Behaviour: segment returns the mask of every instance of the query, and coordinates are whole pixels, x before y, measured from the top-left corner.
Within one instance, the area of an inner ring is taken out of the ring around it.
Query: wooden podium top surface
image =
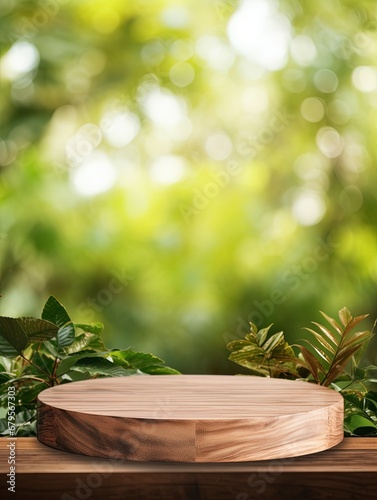
[[[285,415],[295,415],[320,410],[339,403],[342,399],[335,391],[306,382],[247,376],[176,375],[136,376],[95,379],[66,384],[45,390],[39,396],[40,402],[58,409],[89,414],[131,418],[195,420],[229,419],[274,418]]]

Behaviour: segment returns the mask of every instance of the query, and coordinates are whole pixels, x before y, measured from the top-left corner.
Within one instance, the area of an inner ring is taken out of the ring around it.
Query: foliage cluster
[[[37,396],[44,389],[60,384],[91,378],[135,375],[174,374],[180,373],[165,365],[161,359],[149,353],[136,352],[131,349],[106,349],[101,336],[103,328],[102,323],[77,324],[72,321],[65,308],[54,296],[50,296],[43,309],[41,318],[26,317],[16,318],[0,317],[0,405],[4,415],[0,422],[0,430],[2,435],[30,436],[35,434]],[[10,387],[16,399],[8,401],[8,389]]]
[[[314,322],[316,329],[306,328],[312,339],[303,339],[309,347],[299,344],[289,344],[285,339],[282,331],[269,336],[271,325],[258,331],[256,325],[251,323],[250,332],[241,340],[235,340],[226,344],[231,353],[229,359],[251,371],[253,375],[305,380],[335,389],[343,396],[345,405],[344,428],[346,436],[377,436],[377,392],[370,389],[372,384],[377,382],[377,366],[371,365],[361,368],[362,357],[373,334],[368,330],[354,332],[355,327],[369,315],[353,317],[347,308],[343,307],[339,312],[339,322],[321,311],[321,313],[331,327]],[[300,350],[297,355],[294,346]]]

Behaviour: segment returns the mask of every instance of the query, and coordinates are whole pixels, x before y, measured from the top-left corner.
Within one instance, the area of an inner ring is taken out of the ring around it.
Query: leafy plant
[[[316,322],[312,322],[317,329],[305,328],[310,334],[311,340],[303,339],[308,347],[300,344],[289,345],[285,340],[283,332],[276,333],[268,338],[268,333],[272,325],[259,331],[254,323],[250,323],[251,330],[244,339],[230,342],[226,345],[231,352],[229,359],[250,370],[255,375],[305,380],[335,389],[343,396],[345,405],[344,428],[346,435],[360,435],[377,436],[377,393],[370,389],[370,383],[377,382],[377,366],[371,365],[361,369],[362,357],[373,334],[370,330],[354,331],[357,325],[369,315],[353,317],[345,306],[338,312],[340,323],[323,312],[320,312],[330,326],[324,326]],[[295,354],[294,347],[298,348],[299,352]]]
[[[0,385],[1,389],[0,406],[3,410],[3,416],[0,420],[0,434],[5,435],[17,435],[22,436],[35,434],[37,396],[44,389],[60,384],[92,378],[150,374],[178,374],[179,372],[165,365],[161,359],[149,353],[137,352],[130,349],[106,349],[101,336],[103,328],[102,323],[80,324],[73,323],[65,308],[54,296],[50,296],[43,309],[41,319],[29,317],[14,318],[0,317]],[[8,398],[8,388],[15,399]]]
[[[256,375],[275,377],[280,377],[295,378],[299,377],[299,364],[293,349],[285,340],[284,335],[282,331],[267,338],[271,325],[258,331],[255,324],[251,323],[250,333],[247,333],[244,340],[236,340],[227,344],[228,349],[232,350],[229,359],[250,370]]]

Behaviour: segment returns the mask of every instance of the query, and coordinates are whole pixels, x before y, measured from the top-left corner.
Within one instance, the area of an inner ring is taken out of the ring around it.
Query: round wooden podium
[[[39,394],[38,421],[38,439],[44,444],[61,450],[90,456],[139,461],[195,462],[234,462],[273,459],[297,456],[321,451],[337,445],[343,438],[343,398],[333,390],[305,382],[247,376],[175,375],[152,375],[94,379],[66,384],[47,389]]]

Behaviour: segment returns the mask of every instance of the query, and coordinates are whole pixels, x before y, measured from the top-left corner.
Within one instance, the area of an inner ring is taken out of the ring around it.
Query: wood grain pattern
[[[143,461],[201,462],[231,462],[274,459],[303,455],[327,449],[339,443],[343,437],[343,399],[335,391],[304,382],[254,377],[215,376],[203,375],[178,375],[174,376],[145,376],[90,380],[58,386],[44,391],[39,395],[38,424],[38,439],[44,444],[62,450],[91,456]]]
[[[152,499],[157,500],[208,500],[295,499],[316,499],[375,500],[377,488],[377,438],[346,438],[338,445],[326,451],[289,459],[233,463],[155,463],[100,459],[66,453],[44,446],[34,438],[18,438],[16,442],[17,465],[16,494],[5,495],[1,498],[21,498],[25,500],[71,500],[80,498],[122,500]],[[9,469],[7,439],[0,438],[0,473],[3,481]]]
[[[332,475],[338,473],[352,474],[357,473],[374,473],[377,481],[377,438],[345,438],[341,443],[330,449],[317,453],[286,459],[232,463],[184,463],[142,462],[128,461],[124,459],[112,460],[90,457],[61,451],[45,446],[35,438],[17,438],[16,444],[17,462],[17,474],[47,474],[90,473],[95,470],[101,473],[110,472],[116,474],[156,474],[161,473],[178,474],[182,473],[203,474],[208,473],[221,475],[225,474],[248,473],[266,473],[280,468],[282,473],[324,473]],[[8,438],[0,438],[0,473],[9,472],[7,461],[9,451],[6,447]]]

